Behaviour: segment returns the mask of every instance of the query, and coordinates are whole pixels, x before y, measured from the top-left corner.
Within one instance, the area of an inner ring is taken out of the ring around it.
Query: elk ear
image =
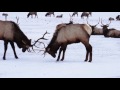
[[[25,41],[23,39],[22,42],[26,45]]]

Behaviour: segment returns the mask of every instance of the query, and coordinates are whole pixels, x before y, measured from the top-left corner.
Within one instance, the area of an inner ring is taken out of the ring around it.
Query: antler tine
[[[98,23],[94,26],[97,26],[100,22],[100,18],[99,16],[99,20]]]
[[[111,22],[111,21],[110,19],[110,23],[106,25],[109,26]]]
[[[104,25],[102,21],[102,17],[101,19],[101,23],[104,27]]]
[[[40,48],[36,46],[36,44],[38,41],[40,44],[42,43],[44,46],[45,48],[45,44],[42,42],[39,42],[39,41],[39,40],[43,39],[44,40],[49,40],[45,38],[45,35],[48,34],[50,34],[46,31],[41,38],[40,38],[35,41],[33,45],[31,45],[33,51],[35,52],[34,48],[32,47],[34,46],[38,48]]]

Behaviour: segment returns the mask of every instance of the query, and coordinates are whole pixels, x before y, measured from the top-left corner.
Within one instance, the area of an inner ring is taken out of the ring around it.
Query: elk
[[[114,21],[114,18],[110,17],[109,20],[110,21]]]
[[[81,14],[81,18],[87,17],[88,19],[90,14],[92,17],[92,12],[84,12]]]
[[[14,53],[15,58],[18,59],[18,57],[15,50],[14,41],[20,49],[21,48],[22,48],[22,52],[26,52],[27,49],[28,53],[31,46],[32,48],[32,50],[34,45],[35,47],[35,45],[40,39],[44,39],[44,37],[43,37],[39,39],[33,44],[31,45],[31,39],[28,39],[28,38],[21,30],[17,23],[16,23],[12,21],[1,21],[0,19],[0,40],[3,40],[4,42],[4,51],[3,60],[6,60],[6,53],[8,45],[8,43],[10,43]]]
[[[8,14],[7,13],[3,13],[2,16],[5,16],[5,21],[7,21],[7,18]]]
[[[116,15],[116,20],[120,20],[120,15],[118,15],[117,17]]]
[[[86,57],[85,61],[88,61],[88,55],[89,57],[89,62],[93,61],[92,60],[92,47],[89,42],[90,37],[92,33],[92,30],[90,26],[86,24],[68,24],[70,25],[65,25],[58,28],[58,26],[61,26],[59,25],[57,25],[56,31],[55,31],[51,40],[47,47],[46,46],[44,54],[49,53],[54,59],[56,56],[56,54],[59,49],[59,54],[57,60],[58,61],[59,61],[62,50],[63,51],[63,55],[61,61],[63,61],[65,56],[65,52],[67,48],[67,45],[71,44],[76,43],[82,42],[86,48]],[[64,24],[60,24],[62,25]]]
[[[76,15],[77,15],[78,18],[78,12],[73,12],[72,17]]]
[[[38,18],[37,12],[30,12],[27,14],[27,18],[29,18],[30,14],[32,19],[34,14],[36,19],[36,16]]]
[[[103,30],[104,29],[100,28],[95,27],[100,23],[100,19],[99,17],[99,22],[95,25],[91,25],[88,23],[88,19],[87,22],[87,23],[92,29],[92,35],[103,35]]]
[[[63,14],[56,16],[56,18],[62,18],[63,16]]]
[[[108,28],[111,22],[111,20],[109,24],[104,25],[101,20],[101,25],[102,23],[101,27],[103,28],[103,33],[105,37],[120,38],[120,30],[117,30],[113,28],[109,29]]]
[[[54,12],[47,12],[45,15],[46,17],[49,16],[51,17],[51,15],[55,16]]]

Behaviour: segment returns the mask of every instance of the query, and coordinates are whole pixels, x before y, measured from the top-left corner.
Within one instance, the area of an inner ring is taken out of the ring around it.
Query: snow
[[[99,36],[91,36],[90,41],[91,46],[92,44],[93,50],[93,61],[92,63],[86,62],[84,62],[86,51],[84,45],[80,43],[69,45],[66,51],[65,59],[64,61],[56,62],[56,58],[51,57],[48,53],[45,57],[41,54],[43,54],[43,52],[38,53],[38,52],[34,53],[30,53],[28,52],[22,53],[21,49],[18,48],[15,43],[16,49],[17,54],[19,58],[20,59],[15,59],[14,56],[13,52],[10,45],[8,45],[8,48],[6,56],[7,61],[2,59],[4,51],[4,45],[3,41],[0,41],[0,70],[0,78],[120,78],[120,58],[119,60],[120,54],[120,42],[119,38],[105,38],[105,37],[101,35],[102,36],[97,35]],[[17,21],[15,17],[17,16],[20,18],[19,23],[19,25],[21,29],[27,36],[27,37],[33,41],[39,38],[47,31],[51,34],[46,35],[47,41],[43,41],[46,45],[48,44],[55,30],[56,25],[61,23],[65,23],[69,22],[70,19],[69,14],[72,14],[72,12],[55,12],[56,15],[63,14],[64,14],[63,18],[62,19],[60,18],[58,19],[54,17],[46,17],[44,16],[46,12],[38,12],[38,14],[39,18],[26,18],[26,16],[28,12],[4,12],[9,14],[8,19],[9,20]],[[99,20],[99,17],[102,18],[104,24],[105,24],[109,23],[108,18],[111,17],[115,18],[116,16],[120,14],[119,12],[93,12],[93,15],[88,20],[90,24],[97,24]],[[79,17],[74,17],[73,19],[75,23],[86,23],[86,19],[81,19],[80,16],[81,12],[79,12]],[[110,24],[110,28],[115,28],[120,30],[120,21],[114,21]],[[2,12],[0,12],[1,16],[0,17],[1,20],[4,20],[4,17],[2,16]],[[100,27],[100,24],[97,26]],[[42,45],[41,48],[42,50]]]

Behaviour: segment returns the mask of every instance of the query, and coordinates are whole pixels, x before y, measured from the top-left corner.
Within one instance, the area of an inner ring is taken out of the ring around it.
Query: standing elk
[[[90,56],[89,58],[89,62],[93,61],[92,60],[92,47],[89,42],[90,37],[92,33],[92,30],[90,26],[86,24],[71,24],[62,26],[58,29],[57,28],[50,42],[46,48],[45,47],[45,51],[44,54],[48,53],[53,57],[55,58],[56,56],[57,51],[59,50],[59,54],[57,60],[58,61],[59,61],[61,53],[63,50],[63,55],[61,61],[63,61],[65,56],[65,52],[67,47],[67,45],[71,44],[76,43],[82,42],[86,48],[86,57],[85,61],[88,61],[88,56]],[[59,26],[58,24],[57,27]]]
[[[73,12],[72,17],[76,15],[77,15],[78,18],[78,12]]]
[[[29,52],[31,46],[33,50],[33,45],[34,47],[36,43],[41,39],[46,39],[43,37],[41,38],[36,41],[35,42],[35,43],[31,45],[31,39],[28,39],[27,37],[21,30],[17,23],[16,23],[12,21],[1,21],[0,19],[0,40],[3,40],[4,42],[4,51],[3,60],[6,60],[6,53],[8,45],[8,43],[10,43],[14,53],[15,58],[18,59],[18,57],[15,50],[14,41],[20,49],[21,48],[22,48],[22,52],[25,52],[27,50]]]
[[[56,16],[56,18],[62,18],[63,16],[63,14]]]
[[[116,20],[118,20],[119,21],[120,19],[120,15],[118,15],[117,17],[116,15]]]
[[[120,38],[120,30],[117,30],[113,28],[109,29],[108,28],[111,22],[111,20],[109,24],[104,25],[101,20],[101,25],[102,23],[101,27],[103,28],[103,33],[105,37],[111,37],[116,38]]]
[[[99,17],[99,22],[95,25],[90,25],[87,20],[87,24],[92,28],[92,35],[103,35],[103,29],[101,28],[95,27],[100,23],[100,19]]]
[[[88,19],[90,14],[92,17],[92,12],[84,12],[81,14],[81,18],[87,17]]]
[[[51,15],[55,16],[54,12],[47,12],[45,15],[46,17],[49,16],[51,17]]]
[[[30,15],[32,19],[34,14],[36,19],[36,16],[38,18],[37,12],[30,12],[27,14],[27,18],[29,18]]]

